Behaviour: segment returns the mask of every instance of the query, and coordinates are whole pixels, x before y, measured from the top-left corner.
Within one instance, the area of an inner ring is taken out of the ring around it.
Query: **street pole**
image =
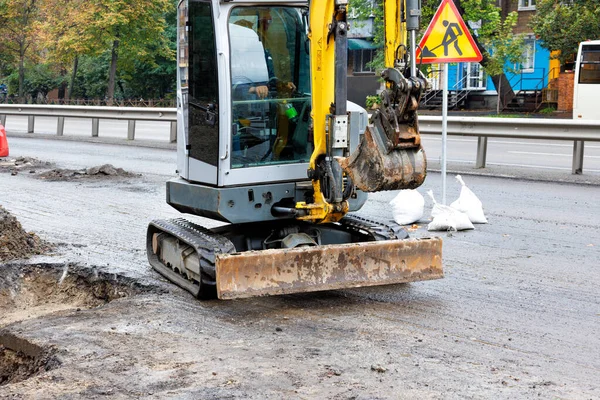
[[[447,153],[447,124],[448,102],[448,89],[449,69],[447,63],[443,63],[443,78],[444,82],[443,87],[442,122],[442,152],[441,150],[442,158],[441,162],[442,186],[442,204],[446,205],[446,175]]]

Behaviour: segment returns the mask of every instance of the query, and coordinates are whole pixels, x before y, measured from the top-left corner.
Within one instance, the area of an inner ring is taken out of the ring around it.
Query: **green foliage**
[[[379,96],[375,95],[369,95],[371,96],[366,96],[366,100],[365,104],[367,108],[368,109],[372,109],[375,104],[379,104],[381,103],[381,99]]]
[[[35,0],[0,0],[0,55],[3,56],[7,55],[7,60],[11,60],[14,68],[18,69],[19,93],[19,97],[23,98],[24,92],[25,64],[29,62],[37,61],[39,49],[36,39],[39,35],[39,23],[40,15],[38,2]]]
[[[527,117],[526,115],[518,114],[489,114],[491,115],[487,115],[487,117],[496,118],[522,118]]]
[[[76,99],[103,99],[106,93],[107,85],[106,72],[110,63],[110,53],[108,51],[98,56],[82,56],[79,60],[79,69],[71,98]]]
[[[153,99],[166,98],[174,92],[176,75],[174,61],[157,60],[156,65],[140,62],[134,64],[135,72],[130,74],[124,70],[117,71],[115,98],[120,99]],[[106,73],[110,63],[110,52],[106,50],[103,54],[94,57],[88,56],[81,57],[79,63],[79,72],[77,76],[74,91],[71,97],[75,99],[104,99],[107,91],[107,84]]]
[[[517,22],[518,14],[515,12],[510,12],[504,21],[501,20],[499,10],[488,13],[489,22],[484,20],[482,25],[480,41],[489,52],[488,61],[484,67],[485,71],[491,76],[495,76],[503,73],[506,71],[515,72],[515,68],[519,63],[524,51],[524,39],[523,35],[514,35],[512,31]]]
[[[579,42],[600,39],[600,0],[580,0],[571,2],[551,0],[537,0],[536,5],[536,13],[529,23],[534,32],[541,40],[541,45],[551,51],[560,50],[559,60],[563,63],[575,55],[577,51]]]
[[[38,64],[34,65],[28,65],[25,71],[23,91],[25,96],[29,98],[35,99],[38,95],[45,96],[52,90],[58,87],[64,82],[63,78],[52,69],[51,65],[45,64]],[[17,70],[7,77],[8,89],[9,95],[15,95],[18,93],[19,85],[19,75]]]
[[[175,59],[176,43],[176,0],[0,0],[0,82],[8,82],[12,94],[17,93],[21,87],[21,96],[32,96],[43,95],[70,79],[75,59],[79,60],[74,90],[71,97],[104,98],[107,92],[111,53],[114,43],[118,41],[115,87],[117,97],[146,98],[164,97],[174,90],[176,71]]]
[[[551,114],[556,111],[556,108],[551,106],[544,108],[539,111],[541,114],[545,114],[546,115]]]
[[[359,21],[362,20],[373,19],[373,44],[379,49],[375,51],[374,59],[367,65],[377,71],[384,69],[384,25],[383,0],[349,0],[349,11],[357,17]]]

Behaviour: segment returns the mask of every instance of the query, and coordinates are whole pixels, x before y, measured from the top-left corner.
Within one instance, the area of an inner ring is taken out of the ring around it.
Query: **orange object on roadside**
[[[4,126],[0,124],[0,157],[7,157],[9,154],[9,148],[5,130]]]

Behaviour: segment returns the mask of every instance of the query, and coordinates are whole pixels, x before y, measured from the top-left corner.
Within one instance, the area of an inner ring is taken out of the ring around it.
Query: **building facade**
[[[551,55],[549,51],[543,48],[529,26],[530,19],[536,13],[535,0],[499,0],[498,5],[504,18],[512,11],[518,12],[518,22],[513,30],[514,34],[523,34],[525,38],[525,50],[518,65],[506,65],[505,74],[515,96],[514,100],[505,102],[504,106],[517,111],[533,111],[548,103],[546,88],[559,76],[560,68],[558,61],[551,60]],[[495,109],[498,101],[498,93],[492,80],[478,63],[455,63],[449,65],[449,74],[448,89],[452,93],[450,106],[457,108],[482,108]],[[442,85],[434,65],[433,74],[429,78],[430,82],[435,82],[432,89]],[[470,23],[471,27],[476,30],[476,24]],[[437,105],[432,101],[433,108]],[[433,100],[435,96],[429,96]]]
[[[373,42],[373,23],[374,17],[371,17],[366,20],[360,20],[351,16],[349,17],[350,29],[348,35],[348,99],[353,102],[361,106],[365,107],[366,96],[375,95],[380,86],[379,80],[375,70],[370,64],[374,57],[377,49]]]

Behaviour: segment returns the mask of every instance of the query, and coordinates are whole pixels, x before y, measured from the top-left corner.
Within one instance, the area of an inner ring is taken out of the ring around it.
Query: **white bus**
[[[600,40],[588,41],[580,43],[576,61],[574,88],[573,107],[573,118],[577,119],[600,120]]]

